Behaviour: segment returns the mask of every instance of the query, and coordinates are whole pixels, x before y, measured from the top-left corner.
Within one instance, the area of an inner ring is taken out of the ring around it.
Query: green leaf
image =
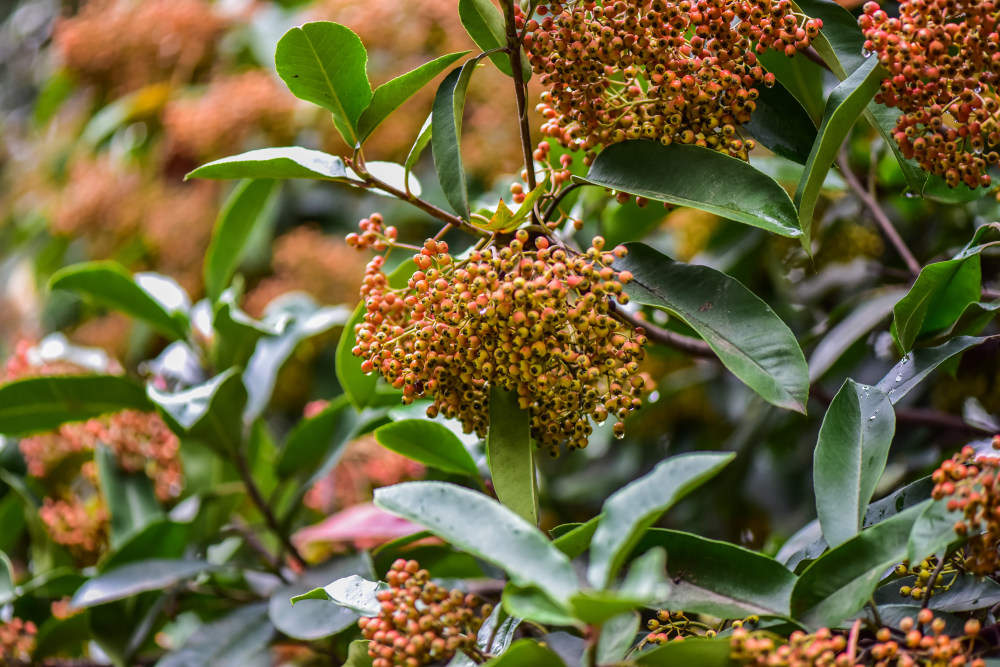
[[[600,520],[600,515],[589,520],[585,523],[581,524],[566,532],[561,534],[553,540],[553,545],[572,559],[581,555],[589,548],[593,535],[596,530]]]
[[[202,384],[176,393],[162,392],[151,385],[147,389],[148,396],[158,408],[163,417],[175,432],[186,434],[201,440],[216,451],[228,455],[238,450],[243,438],[242,412],[247,398],[247,393],[237,369],[231,368]]]
[[[636,140],[618,143],[604,149],[594,161],[585,177],[574,177],[574,180],[656,200],[703,210],[731,220],[758,227],[785,237],[797,237],[801,235],[794,205],[783,188],[775,181],[743,161],[707,148],[676,143],[666,146],[654,141]]]
[[[439,86],[435,97],[431,119],[431,144],[435,167],[439,181],[445,196],[455,213],[467,220],[470,216],[470,211],[467,182],[460,149],[463,117],[467,90],[473,73],[483,56],[481,55],[468,61],[458,68],[453,69]]]
[[[799,211],[799,220],[803,234],[803,242],[807,250],[814,211],[822,185],[838,151],[858,118],[879,89],[884,72],[879,66],[877,59],[871,58],[834,89],[828,100],[817,139],[809,156],[805,172],[796,192],[795,201]]]
[[[821,120],[825,104],[823,89],[823,67],[806,58],[798,57],[789,57],[780,51],[771,49],[758,56],[760,62],[768,72],[773,73],[778,81],[796,100],[807,113],[815,128]],[[806,150],[807,158],[811,147]]]
[[[353,355],[352,350],[355,345],[355,326],[363,323],[366,310],[366,306],[363,300],[356,307],[351,316],[345,324],[337,346],[335,372],[341,386],[355,408],[361,409],[368,405],[375,393],[378,376],[375,372],[366,374],[361,371],[361,359]]]
[[[55,273],[49,284],[50,289],[63,289],[86,295],[98,303],[142,320],[164,335],[170,338],[183,340],[187,335],[189,326],[187,311],[189,307],[187,296],[171,279],[153,274],[137,274],[134,278],[122,265],[112,261],[94,261],[69,266]]]
[[[431,140],[432,130],[432,115],[429,114],[422,126],[414,143],[411,147],[404,162],[405,178],[408,179],[410,173],[420,158],[424,150]]]
[[[151,479],[144,472],[128,473],[120,468],[114,455],[107,446],[100,444],[95,454],[102,493],[110,512],[110,534],[112,548],[118,548],[130,537],[139,532],[154,521],[163,518],[163,512],[156,498]]]
[[[276,472],[281,477],[296,476],[307,479],[331,452],[345,444],[356,425],[356,418],[348,408],[350,404],[346,397],[342,395],[330,403],[319,413],[310,418],[300,420],[289,434],[281,451],[276,464]]]
[[[210,562],[200,560],[168,559],[150,559],[121,566],[90,579],[77,590],[72,599],[71,606],[78,608],[87,608],[130,597],[146,591],[162,590],[215,568]]]
[[[352,574],[338,579],[323,587],[313,589],[307,592],[290,597],[290,601],[293,605],[302,601],[311,600],[324,600],[331,601],[360,615],[369,617],[378,616],[381,608],[377,596],[380,591],[387,590],[387,585],[380,582],[370,581],[356,574]]]
[[[459,16],[463,25],[471,38],[483,52],[506,47],[506,26],[504,17],[491,0],[459,0],[458,6]],[[511,77],[513,72],[508,53],[501,52],[490,55],[490,59],[499,70]],[[522,48],[521,56],[522,72],[522,80],[526,82],[531,78],[532,70]]]
[[[15,596],[15,590],[13,570],[13,566],[10,560],[6,554],[0,551],[0,600],[0,604],[5,604]]]
[[[215,336],[212,342],[212,359],[216,368],[228,368],[232,366],[245,367],[260,339],[277,335],[280,331],[273,326],[253,318],[237,306],[235,291],[231,288],[223,291],[215,305],[212,326]]]
[[[848,379],[833,399],[822,422],[814,455],[813,473],[817,512],[825,540],[832,548],[841,544],[860,532],[866,510],[884,470],[895,429],[895,413],[887,395],[879,389]]]
[[[155,519],[140,530],[128,536],[118,547],[99,562],[98,571],[102,573],[110,571],[128,563],[153,558],[181,558],[188,546],[191,535],[191,524],[159,519]]]
[[[530,415],[519,407],[516,393],[494,386],[490,389],[489,424],[486,446],[493,486],[500,501],[530,523],[538,524],[538,496],[535,478],[534,447],[530,437]]]
[[[291,179],[295,178],[346,181],[352,178],[341,158],[324,152],[297,146],[258,149],[219,159],[205,164],[188,173],[184,178],[229,179]]]
[[[969,611],[988,608],[1000,602],[1000,584],[989,578],[981,578],[970,574],[956,573],[952,575],[944,575],[943,580],[950,585],[947,590],[935,593],[930,600],[930,608],[939,611],[952,612]],[[913,586],[916,580],[915,575],[893,580],[893,581],[880,587],[875,594],[875,600],[879,605],[898,603],[905,598],[900,595],[899,590],[901,586]]]
[[[564,606],[553,601],[551,597],[535,586],[517,586],[509,582],[504,588],[502,595],[502,602],[503,608],[509,615],[547,625],[566,626],[578,625],[578,621],[574,618]]]
[[[307,570],[299,579],[288,585],[276,589],[269,597],[268,614],[271,621],[278,630],[295,639],[312,641],[333,635],[356,623],[359,615],[355,611],[332,602],[328,598],[314,599],[308,598],[293,604],[293,597],[319,584],[344,577],[351,573],[361,572],[370,575],[369,561],[364,556],[360,555],[338,558],[318,567]]]
[[[908,539],[907,550],[907,559],[912,563],[918,563],[925,558],[935,554],[941,555],[950,544],[963,539],[954,530],[955,523],[964,519],[963,512],[957,510],[949,511],[945,500],[935,500],[922,512],[913,525]]]
[[[744,617],[750,615],[788,617],[791,593],[796,581],[795,575],[777,561],[762,554],[725,542],[713,540],[689,533],[655,528],[646,531],[634,551],[643,552],[651,548],[664,547],[668,555],[667,567],[671,583],[670,593],[663,602],[667,608],[705,614],[722,618]]]
[[[615,616],[650,605],[655,602],[655,598],[646,598],[629,596],[613,591],[597,591],[585,590],[574,594],[570,599],[570,608],[574,617],[589,625],[600,626]]]
[[[910,350],[920,334],[948,327],[958,319],[969,305],[979,300],[981,293],[981,280],[980,257],[976,255],[934,263],[923,267],[910,290],[894,307],[894,330],[897,342],[902,350]]]
[[[640,242],[627,244],[629,255],[615,263],[615,269],[631,271],[634,279],[625,288],[633,301],[672,313],[696,331],[711,347],[730,371],[769,402],[780,407],[804,413],[809,384],[807,364],[794,335],[770,307],[735,279],[710,267],[690,265],[676,262]]]
[[[689,638],[682,641],[672,641],[651,650],[644,651],[636,655],[636,665],[651,666],[673,667],[677,665],[690,665],[694,667],[731,667],[733,663],[730,659],[730,640],[727,636],[713,638]]]
[[[565,667],[563,660],[550,649],[530,639],[522,639],[515,642],[503,654],[484,663],[484,667]]]
[[[157,663],[157,667],[189,667],[193,665],[211,665],[215,667],[269,667],[274,663],[268,648],[275,631],[268,619],[267,604],[262,602],[241,606],[219,619],[200,627],[184,644],[179,650],[169,653]]]
[[[380,445],[403,456],[446,472],[478,479],[479,473],[474,461],[460,440],[450,429],[440,423],[424,419],[407,419],[389,423],[375,430],[374,436]]]
[[[888,568],[906,557],[907,539],[914,522],[931,501],[927,500],[863,531],[846,542],[824,554],[803,571],[792,593],[791,606],[793,617],[812,628],[836,625],[853,616],[869,599]]]
[[[78,376],[55,376],[27,378],[0,385],[0,433],[7,435],[26,435],[31,433],[52,430],[64,423],[84,420],[127,409],[149,410],[151,405],[141,385],[126,377],[105,375],[82,375]]]
[[[265,213],[270,207],[277,192],[277,183],[272,180],[247,180],[237,185],[227,200],[216,222],[204,262],[204,278],[206,291],[210,299],[217,301],[238,267],[247,243],[258,223],[266,219]]]
[[[353,147],[359,143],[358,120],[371,101],[373,95],[366,71],[367,53],[359,37],[347,27],[331,22],[309,22],[289,30],[276,45],[275,59],[277,72],[295,96],[323,107],[332,113],[335,126],[349,146]]]
[[[997,336],[982,337],[958,336],[939,346],[927,348],[919,348],[902,356],[901,360],[875,385],[879,390],[885,392],[893,404],[897,403],[940,365],[967,350],[988,341],[995,340]]]
[[[608,588],[627,557],[649,527],[666,511],[683,497],[716,474],[736,456],[731,453],[693,453],[673,457],[660,462],[652,471],[615,492],[604,503],[601,517],[591,543],[591,557],[586,577],[593,588],[600,590]]]
[[[827,332],[814,349],[808,362],[811,383],[819,380],[841,357],[851,346],[886,318],[892,310],[893,306],[904,294],[903,290],[896,288],[883,288],[864,293],[860,297],[855,308],[845,317]]]
[[[375,504],[383,509],[418,523],[455,546],[505,570],[516,585],[523,586],[535,585],[558,602],[564,602],[577,588],[576,576],[566,556],[552,545],[541,531],[498,502],[486,496],[452,484],[437,482],[411,482],[375,490]]]
[[[616,663],[622,661],[633,644],[638,633],[641,619],[638,612],[632,611],[621,614],[610,619],[603,625],[596,649],[597,660],[598,664]]]
[[[809,115],[796,98],[779,83],[769,88],[763,85],[759,89],[759,96],[756,102],[757,106],[745,127],[755,139],[776,154],[801,164],[806,164],[817,135],[816,127]]]
[[[381,122],[408,99],[454,62],[470,52],[464,51],[442,56],[389,81],[377,87],[368,106],[361,115],[358,124],[359,142],[363,142]]]

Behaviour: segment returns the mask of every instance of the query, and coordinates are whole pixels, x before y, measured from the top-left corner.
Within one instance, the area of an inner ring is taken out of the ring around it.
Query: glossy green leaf
[[[319,151],[297,146],[258,149],[222,158],[205,164],[188,173],[184,178],[227,179],[291,179],[296,178],[345,181],[352,178],[341,158]]]
[[[598,641],[596,652],[598,664],[613,664],[624,659],[628,651],[632,646],[638,633],[641,619],[639,613],[634,611],[624,613],[610,619],[603,625]]]
[[[981,290],[981,273],[979,255],[966,258],[953,259],[924,266],[910,290],[894,307],[894,330],[899,346],[904,350],[910,350],[919,334],[944,328],[955,322],[969,304],[979,301]]]
[[[268,619],[267,604],[262,602],[241,606],[219,619],[204,625],[191,635],[181,648],[168,654],[157,663],[157,667],[190,667],[194,665],[211,665],[215,667],[269,667],[273,664],[269,644],[275,633],[274,628]]]
[[[730,659],[730,639],[726,637],[714,638],[688,638],[683,641],[672,641],[653,649],[641,652],[636,655],[636,664],[645,666],[672,667],[679,665],[688,665],[700,667],[731,667],[732,663]]]
[[[352,350],[356,342],[355,333],[355,326],[363,322],[366,310],[363,300],[356,307],[351,316],[345,324],[337,346],[335,371],[338,380],[345,393],[356,408],[360,409],[368,405],[375,393],[378,376],[375,372],[366,374],[361,371],[361,359],[353,355]]]
[[[205,289],[210,299],[217,301],[241,262],[248,241],[257,225],[266,219],[266,214],[278,190],[275,180],[246,180],[237,185],[227,200],[216,222],[204,262],[204,273]]]
[[[88,580],[73,596],[71,606],[78,608],[85,608],[127,598],[147,591],[162,590],[215,568],[212,564],[202,560],[168,559],[149,559],[128,564],[106,572]]]
[[[817,129],[808,113],[794,96],[779,83],[771,87],[760,86],[757,106],[745,128],[756,140],[776,154],[801,164],[806,164],[817,135]]]
[[[212,326],[215,336],[212,342],[211,355],[216,368],[226,368],[234,366],[245,367],[260,339],[276,335],[281,331],[271,324],[259,321],[253,318],[237,306],[235,292],[231,288],[223,291],[215,305]]]
[[[894,305],[905,293],[901,288],[884,288],[867,292],[861,295],[855,308],[845,317],[828,331],[813,350],[808,363],[811,383],[819,380],[841,357],[853,344],[867,334],[890,314]]]
[[[929,607],[935,611],[955,612],[985,609],[1000,603],[1000,584],[987,577],[979,577],[965,573],[943,574],[942,581],[948,586],[947,590],[937,592],[931,597]],[[876,604],[894,604],[906,599],[898,592],[901,586],[913,586],[916,580],[915,575],[894,580],[880,587],[875,594]]]
[[[530,523],[538,524],[538,498],[534,464],[535,446],[530,439],[530,415],[519,407],[516,393],[495,386],[490,389],[489,427],[486,443],[489,465],[494,489],[500,501]]]
[[[182,558],[192,533],[192,524],[161,519],[152,520],[140,530],[128,536],[122,543],[99,562],[97,571],[104,573],[129,563],[154,558]]]
[[[630,596],[614,591],[599,591],[585,590],[572,595],[569,601],[572,615],[584,623],[591,625],[600,626],[615,616],[650,605],[655,602],[655,598],[646,598]]]
[[[711,149],[676,143],[666,146],[654,141],[636,140],[618,143],[605,148],[597,157],[584,178],[574,176],[574,180],[660,201],[695,208],[788,237],[799,237],[801,233],[794,205],[783,188],[775,181],[745,162]]]
[[[799,221],[804,235],[803,240],[807,247],[816,204],[827,173],[836,158],[837,153],[858,118],[879,89],[880,82],[885,72],[879,67],[877,59],[869,60],[834,89],[828,99],[818,137],[809,156],[805,172],[796,192],[795,201],[799,211]]]
[[[915,521],[931,501],[927,500],[865,530],[817,559],[804,570],[792,592],[791,607],[793,617],[812,628],[838,625],[858,612],[869,599],[888,568],[906,557],[908,535]]]
[[[370,104],[362,113],[358,122],[359,141],[363,142],[379,124],[408,99],[454,62],[469,53],[469,50],[442,56],[420,66],[377,87],[374,91]]]
[[[411,482],[375,490],[375,504],[381,508],[422,525],[439,537],[468,552],[505,570],[515,584],[522,586],[536,585],[558,602],[564,602],[577,588],[576,576],[566,556],[552,545],[541,531],[498,502],[486,496],[452,484],[437,482]]]
[[[463,25],[471,38],[483,52],[506,47],[506,31],[505,18],[491,0],[459,0],[458,6],[459,16]],[[512,76],[510,57],[506,52],[491,54],[490,59],[499,70],[508,76]],[[530,79],[532,70],[522,49],[521,57],[522,67],[522,80],[526,82]]]
[[[340,396],[314,416],[300,420],[289,434],[277,460],[276,471],[279,476],[284,477],[293,475],[306,478],[314,472],[331,451],[344,445],[356,426],[356,418],[349,408],[350,404],[345,396]]]
[[[595,589],[607,589],[627,557],[649,527],[668,509],[686,495],[716,474],[736,456],[730,453],[692,453],[669,458],[661,462],[649,473],[625,486],[610,496],[604,503],[600,520],[591,543],[591,557],[586,578]]]
[[[661,602],[669,609],[707,614],[722,618],[744,617],[749,615],[770,616],[788,616],[791,593],[796,581],[795,575],[776,560],[736,545],[684,532],[653,528],[643,535],[634,551],[641,552],[660,546],[667,550],[667,568],[671,584],[669,595]]]
[[[522,639],[513,643],[508,650],[501,655],[484,663],[484,667],[565,667],[565,664],[559,656],[550,649],[531,639]]]
[[[455,213],[467,219],[470,215],[470,211],[467,181],[461,154],[461,140],[463,117],[468,86],[472,75],[483,56],[479,56],[468,61],[460,67],[453,69],[439,86],[435,97],[431,119],[431,144],[435,167],[439,181],[445,196]]]
[[[513,616],[545,625],[568,626],[575,625],[579,623],[570,613],[565,606],[553,601],[551,597],[535,586],[517,586],[509,582],[504,588],[502,595],[502,605],[505,612]]]
[[[152,274],[138,274],[134,277],[122,265],[112,261],[95,261],[72,265],[55,273],[49,284],[50,289],[59,289],[73,291],[87,296],[98,303],[144,321],[164,335],[174,339],[184,339],[188,334],[187,297],[173,281],[165,277]]]
[[[52,430],[64,423],[84,420],[127,409],[148,410],[152,407],[142,386],[126,377],[105,375],[82,375],[78,376],[56,376],[25,378],[0,385],[0,433],[8,435],[26,435],[31,433]]]
[[[428,466],[450,473],[478,478],[479,473],[474,461],[458,437],[449,429],[440,423],[424,419],[406,419],[387,424],[377,429],[374,434],[379,444],[392,451]]]
[[[600,515],[589,520],[585,523],[579,525],[568,531],[557,536],[553,541],[553,545],[572,559],[581,555],[589,548],[593,535],[596,530],[600,520]]]
[[[917,563],[930,556],[936,554],[940,556],[949,545],[962,539],[954,530],[955,523],[964,518],[963,513],[957,510],[949,511],[945,500],[934,500],[921,514],[914,523],[909,535],[907,547],[907,558],[912,563]]]
[[[177,432],[193,436],[219,452],[230,454],[237,450],[243,438],[242,412],[247,398],[247,393],[237,369],[231,368],[200,385],[175,393],[163,392],[150,385],[147,389],[148,395],[172,429]]]
[[[817,511],[824,538],[831,547],[836,547],[857,534],[861,529],[863,517],[885,467],[895,428],[895,412],[887,395],[879,389],[848,379],[831,402],[821,425],[813,461],[813,474]]]
[[[825,104],[823,89],[823,67],[807,58],[792,56],[786,56],[783,52],[770,49],[758,56],[760,62],[768,72],[773,73],[778,81],[796,100],[805,111],[812,122],[814,130],[821,120]],[[806,159],[811,148],[806,149]]]
[[[406,157],[404,163],[405,173],[407,178],[420,158],[427,145],[430,143],[432,132],[432,115],[428,115]]]
[[[301,594],[290,597],[291,604],[297,604],[305,601],[316,600],[324,600],[333,602],[342,607],[364,616],[377,616],[380,612],[380,604],[376,595],[383,590],[387,590],[386,584],[368,580],[358,575],[354,574],[336,580],[325,586],[313,589]]]
[[[353,610],[324,599],[306,599],[293,604],[291,600],[295,596],[332,579],[339,579],[352,573],[359,572],[370,575],[370,567],[364,555],[356,555],[333,560],[318,567],[309,569],[293,583],[276,589],[269,597],[268,614],[271,621],[278,630],[293,638],[308,641],[312,641],[333,635],[356,623],[359,615]]]
[[[927,348],[919,348],[902,356],[901,360],[875,385],[878,389],[886,393],[892,403],[897,403],[940,365],[971,348],[997,338],[996,336],[982,337],[958,336],[939,346]]]
[[[143,472],[127,473],[119,467],[116,457],[107,446],[100,444],[97,449],[95,456],[102,493],[110,513],[110,539],[112,548],[118,548],[130,537],[140,531],[152,522],[163,517],[163,512],[156,498],[151,479]]]
[[[773,405],[804,413],[809,384],[808,371],[804,356],[794,335],[770,307],[735,279],[710,267],[678,263],[641,243],[627,244],[629,255],[615,263],[617,269],[630,271],[634,278],[625,288],[633,301],[672,313],[694,329],[711,347],[725,366],[742,381]]]
[[[276,45],[275,58],[277,72],[295,96],[323,107],[333,114],[334,123],[344,140],[352,147],[359,143],[358,120],[371,101],[373,95],[366,71],[367,53],[359,37],[347,27],[331,22],[322,21],[307,23],[289,30]]]

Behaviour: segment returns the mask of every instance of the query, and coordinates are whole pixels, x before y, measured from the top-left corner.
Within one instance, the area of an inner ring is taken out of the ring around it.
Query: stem
[[[715,358],[715,354],[708,344],[702,340],[686,336],[658,327],[627,312],[615,304],[612,304],[612,314],[619,319],[635,327],[640,327],[644,329],[647,337],[652,341],[669,346],[697,357]]]
[[[272,554],[260,540],[249,525],[244,522],[238,515],[234,520],[232,527],[233,531],[243,538],[248,547],[257,554],[264,565],[273,573],[280,578],[286,583],[290,583],[281,569],[279,558]]]
[[[921,267],[903,240],[895,229],[891,221],[874,196],[868,192],[851,169],[845,148],[841,147],[837,161],[846,182],[851,189],[870,211],[883,233],[896,250],[903,260],[911,274],[915,276],[919,274]]]
[[[237,468],[252,501],[264,517],[267,524],[279,539],[285,550],[298,565],[304,569],[307,564],[286,533],[281,529],[280,524],[255,483],[246,458],[240,449],[235,454]]]
[[[523,78],[521,55],[521,43],[516,29],[514,0],[504,0],[503,6],[506,22],[507,49],[512,70],[519,123],[519,131],[524,163],[527,174],[527,183],[530,191],[535,189],[536,185],[529,124],[527,115],[526,100],[526,83]]]
[[[557,210],[558,206],[566,196],[578,188],[582,187],[583,183],[574,183],[570,185],[562,188],[545,212],[543,218],[543,222],[548,222]]]
[[[924,594],[921,607],[925,609],[928,608],[934,587],[943,569],[949,554],[946,550],[927,583],[927,587]]]
[[[353,167],[368,187],[373,187],[383,191],[422,210],[432,216],[451,225],[461,227],[476,234],[483,235],[483,231],[471,225],[461,218],[446,211],[410,193],[399,189],[377,178],[366,171],[363,166]]]

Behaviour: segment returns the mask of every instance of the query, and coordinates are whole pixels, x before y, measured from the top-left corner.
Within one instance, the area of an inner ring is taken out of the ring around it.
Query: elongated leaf
[[[142,320],[164,335],[174,339],[185,339],[188,331],[187,308],[189,304],[177,300],[169,285],[162,284],[170,279],[161,277],[161,281],[149,284],[160,293],[143,288],[123,266],[114,261],[93,261],[69,266],[54,274],[49,285],[51,289],[62,289],[72,291],[88,296],[96,302]]]
[[[439,537],[466,551],[505,570],[515,584],[523,586],[535,585],[552,597],[557,602],[564,602],[577,588],[576,577],[567,557],[550,543],[543,533],[503,505],[481,494],[451,484],[436,482],[411,482],[375,490],[375,502],[379,507],[422,525]]]
[[[184,178],[229,179],[290,179],[295,178],[344,181],[352,179],[341,158],[324,152],[297,146],[258,149],[212,161],[195,169],[187,174]]]
[[[943,580],[950,585],[947,590],[935,593],[930,600],[930,608],[941,611],[950,612],[968,611],[989,608],[1000,602],[1000,584],[987,577],[982,578],[969,574],[957,573],[950,575],[944,575]],[[898,593],[901,586],[913,586],[917,577],[907,576],[893,581],[880,587],[875,594],[875,600],[879,605],[898,603],[906,598]]]
[[[431,139],[432,131],[432,115],[428,115],[419,132],[418,135],[410,149],[404,162],[405,176],[407,178],[420,158]]]
[[[659,463],[651,472],[627,485],[609,497],[603,505],[601,517],[591,543],[591,556],[587,577],[592,587],[599,590],[608,588],[626,558],[650,526],[668,509],[686,495],[716,474],[736,456],[730,453],[692,453],[673,457]]]
[[[896,340],[902,350],[910,350],[920,334],[948,327],[960,317],[967,306],[979,300],[981,293],[981,278],[980,259],[978,254],[969,257],[957,258],[924,266],[910,290],[893,308]]]
[[[630,271],[634,278],[625,288],[633,301],[672,313],[694,329],[712,348],[724,365],[742,381],[773,405],[804,413],[808,389],[808,369],[803,355],[793,334],[771,308],[736,280],[711,268],[675,262],[643,243],[627,244],[629,255],[615,263],[617,269]]]
[[[151,559],[125,565],[102,574],[87,581],[73,596],[71,606],[78,608],[85,608],[127,598],[150,590],[161,590],[214,568],[213,564],[200,560],[183,560]]]
[[[105,445],[100,445],[95,455],[102,493],[110,512],[110,534],[112,548],[118,548],[130,537],[140,531],[152,522],[163,517],[163,513],[156,498],[150,478],[143,473],[127,473],[120,469],[113,453]]]
[[[387,588],[385,584],[365,579],[358,575],[351,575],[339,579],[323,587],[316,588],[304,593],[291,597],[289,601],[293,604],[308,600],[328,600],[364,616],[377,616],[380,611],[380,606],[377,596],[378,592]]]
[[[366,310],[364,301],[357,305],[350,318],[345,324],[337,346],[335,371],[341,386],[353,405],[358,409],[365,407],[374,395],[376,387],[378,376],[375,372],[366,374],[361,371],[361,359],[353,355],[352,350],[356,342],[355,331],[355,326],[363,322]]]
[[[458,7],[460,19],[468,34],[482,51],[489,51],[506,46],[506,30],[504,17],[491,0],[459,0]],[[501,52],[490,55],[490,59],[499,70],[510,77],[513,72],[508,54]],[[522,49],[521,57],[522,69],[522,80],[526,82],[530,79],[532,70]]]
[[[796,100],[802,106],[813,123],[813,128],[817,127],[821,121],[825,104],[823,89],[823,67],[806,58],[786,56],[783,52],[770,49],[759,56],[759,60],[767,71],[774,74],[777,80]],[[811,148],[806,149],[806,159]]]
[[[204,278],[207,295],[214,301],[218,299],[239,265],[248,241],[257,225],[266,218],[265,213],[277,191],[277,183],[272,180],[248,180],[238,185],[229,197],[215,225],[204,263]]]
[[[507,651],[503,654],[484,663],[484,667],[565,667],[563,660],[550,649],[531,639],[522,639],[513,643]]]
[[[589,547],[593,535],[596,530],[600,520],[600,516],[593,518],[582,524],[580,524],[569,530],[556,536],[553,542],[554,546],[571,558],[576,558],[585,552]]]
[[[190,523],[181,523],[164,519],[154,519],[143,528],[127,537],[118,547],[99,562],[98,571],[104,573],[132,562],[141,561],[151,558],[174,559],[183,557],[192,533]]]
[[[667,552],[667,569],[672,584],[667,599],[661,601],[667,608],[707,614],[721,618],[742,617],[754,614],[764,616],[788,616],[791,593],[796,581],[795,575],[777,561],[762,554],[725,542],[708,539],[690,533],[652,528],[642,537],[634,551],[642,552],[655,547],[664,547]]]
[[[384,447],[411,459],[446,472],[478,478],[479,474],[475,463],[457,436],[445,426],[439,423],[425,419],[407,419],[386,424],[375,431],[375,439]]]
[[[501,605],[497,605],[481,626],[477,634],[477,646],[484,654],[497,655],[503,654],[511,644],[514,634],[522,619],[509,616]],[[476,663],[464,653],[459,653],[448,663],[447,667],[474,667]]]
[[[828,100],[817,139],[809,156],[805,172],[796,192],[795,201],[799,211],[799,220],[804,236],[803,240],[807,247],[814,212],[821,188],[827,173],[850,130],[878,90],[884,71],[880,68],[876,59],[870,59],[834,89]]]
[[[493,485],[499,500],[533,525],[538,523],[538,500],[535,479],[534,448],[530,436],[530,418],[526,411],[520,409],[515,393],[493,386],[490,395],[490,418],[486,446]]]
[[[268,619],[267,604],[262,602],[241,606],[219,619],[201,627],[176,651],[169,653],[157,663],[157,667],[190,667],[194,665],[211,665],[215,667],[270,667],[273,663],[269,650],[269,644],[275,633],[274,628]]]
[[[361,140],[357,130],[359,117],[369,105],[373,95],[366,71],[367,53],[358,35],[346,27],[332,22],[311,22],[289,30],[278,42],[275,53],[275,64],[278,73],[295,96],[323,107],[333,114],[334,124],[349,146],[354,146]]]
[[[811,383],[819,380],[855,342],[864,336],[887,317],[892,310],[893,306],[904,294],[903,290],[895,288],[887,288],[866,293],[861,296],[855,309],[836,325],[829,330],[813,351],[808,363]]]
[[[793,617],[812,628],[835,625],[851,617],[868,601],[888,567],[903,560],[906,556],[907,539],[914,522],[931,501],[927,500],[863,531],[846,542],[824,554],[804,570],[792,592],[791,607]]]
[[[639,614],[633,611],[625,613],[610,619],[603,625],[596,649],[598,664],[616,663],[624,659],[628,651],[632,647],[639,629],[641,619]]]
[[[955,533],[954,527],[956,523],[964,518],[963,513],[957,510],[949,511],[945,500],[934,500],[917,519],[912,528],[908,539],[907,556],[911,563],[917,563],[930,556],[936,554],[940,555],[952,543],[963,539]]]
[[[742,160],[724,155],[711,149],[675,143],[667,147],[653,141],[638,140],[623,142],[607,147],[597,157],[585,177],[574,177],[575,181],[597,185],[659,201],[700,209],[739,222],[758,227],[785,237],[799,237],[801,233],[792,201],[778,183]]]
[[[288,436],[276,464],[276,471],[279,476],[285,477],[293,475],[306,478],[314,472],[330,451],[343,445],[356,425],[356,420],[348,408],[350,404],[344,395],[334,400],[318,414],[298,422]]]
[[[228,368],[232,366],[245,367],[260,339],[277,335],[281,331],[271,323],[266,323],[253,318],[237,306],[235,291],[231,288],[223,291],[215,305],[211,328],[215,334],[211,351],[213,360],[216,368]]]
[[[347,576],[358,576],[353,574],[359,572],[370,576],[370,567],[366,558],[360,555],[337,558],[316,568],[309,569],[298,579],[289,585],[280,587],[271,594],[268,607],[269,618],[278,630],[293,638],[310,641],[333,635],[356,623],[359,614],[355,611],[325,599],[305,599],[292,604],[293,597],[317,585]]]
[[[895,413],[887,395],[876,388],[861,384],[848,379],[831,402],[821,426],[814,456],[813,473],[817,511],[824,538],[831,547],[836,547],[857,534],[861,529],[863,517],[884,469],[895,429]]]
[[[599,591],[583,590],[570,597],[570,608],[574,617],[589,625],[599,626],[618,615],[653,604],[657,598],[628,596],[616,591]]]
[[[237,369],[231,368],[204,383],[181,392],[173,393],[162,392],[151,385],[147,389],[148,396],[159,409],[164,418],[173,430],[198,438],[217,451],[228,455],[237,450],[243,438],[243,424],[241,415],[248,396]]]
[[[467,219],[470,215],[470,210],[466,177],[460,149],[463,116],[468,86],[474,71],[483,56],[479,56],[454,69],[444,80],[437,89],[431,119],[432,134],[431,143],[435,167],[444,194],[455,213]]]
[[[896,404],[941,364],[973,347],[998,338],[996,336],[982,337],[958,336],[939,346],[927,348],[920,348],[904,354],[900,361],[877,383],[876,387],[886,393],[892,403]]]
[[[636,664],[653,666],[672,667],[676,665],[690,665],[700,667],[731,667],[732,663],[730,659],[730,639],[726,637],[714,638],[689,638],[682,641],[672,641],[651,650],[640,652],[636,657]]]
[[[0,433],[7,435],[22,435],[54,429],[64,423],[84,420],[125,409],[148,410],[152,407],[141,385],[125,377],[104,375],[87,375],[83,376],[56,376],[28,378],[0,385]]]
[[[502,595],[502,605],[507,614],[546,625],[565,626],[579,625],[579,621],[572,616],[566,607],[553,601],[550,596],[538,588],[532,586],[522,587],[509,583],[504,588]]]
[[[442,56],[389,81],[377,87],[367,108],[362,113],[358,122],[359,141],[363,142],[379,124],[408,99],[454,62],[470,52],[464,51]]]
[[[349,646],[349,648],[347,660],[342,667],[372,667],[373,661],[368,652],[369,640],[353,640]]]
[[[759,96],[756,102],[757,106],[745,127],[755,139],[776,154],[801,164],[806,164],[817,135],[817,130],[808,113],[794,96],[779,83],[769,88],[765,86],[759,87]]]

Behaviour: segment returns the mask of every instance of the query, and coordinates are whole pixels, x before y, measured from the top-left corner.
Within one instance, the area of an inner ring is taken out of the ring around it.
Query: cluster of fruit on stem
[[[545,87],[538,109],[545,119],[541,134],[557,139],[564,147],[588,151],[587,160],[592,160],[595,148],[629,139],[654,139],[666,145],[676,142],[708,147],[745,160],[755,143],[742,135],[741,129],[755,111],[761,86],[772,86],[775,75],[765,72],[757,57],[771,48],[790,56],[809,47],[823,23],[797,13],[790,0],[652,0],[604,2],[585,1],[552,3],[538,7],[536,17],[518,13],[516,19],[532,67]]]
[[[914,577],[912,585],[901,585],[898,592],[902,597],[920,600],[948,591],[955,582],[961,571],[961,561],[953,557],[946,558],[943,565],[935,555],[922,560],[915,568],[905,561],[895,567],[895,575],[902,577],[910,576]]]
[[[894,137],[905,157],[915,159],[923,169],[943,177],[949,186],[988,187],[992,181],[987,169],[1000,163],[1000,36],[1000,7],[992,0],[904,0],[899,7],[899,18],[891,17],[876,2],[867,2],[859,21],[866,39],[865,49],[875,54],[889,74],[875,99],[902,112],[897,122]]]
[[[378,616],[360,618],[359,623],[363,636],[370,641],[368,651],[374,667],[390,667],[394,665],[413,667],[447,661],[459,651],[479,654],[476,643],[479,628],[492,611],[492,606],[479,600],[476,596],[455,590],[449,591],[432,582],[428,571],[421,568],[415,560],[396,559],[386,576],[389,587],[377,593],[381,610]]]

